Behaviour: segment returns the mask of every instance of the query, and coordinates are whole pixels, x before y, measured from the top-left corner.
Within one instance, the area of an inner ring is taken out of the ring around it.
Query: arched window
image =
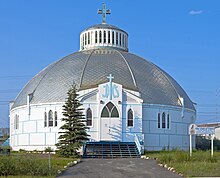
[[[166,126],[166,116],[164,112],[163,111],[162,118],[162,128],[165,128]]]
[[[47,127],[47,112],[44,112],[44,127]]]
[[[109,45],[111,40],[110,39],[110,31],[108,31],[108,41]]]
[[[101,117],[115,117],[113,118],[118,117],[119,117],[119,114],[117,109],[113,103],[110,102],[106,104],[106,105],[103,109],[101,115]]]
[[[104,43],[106,43],[106,31],[104,31]]]
[[[92,126],[92,112],[90,108],[88,108],[86,114],[86,121],[87,125],[86,123],[87,126]]]
[[[127,115],[127,125],[128,127],[132,127],[133,125],[133,111],[130,109],[129,108]]]
[[[55,123],[54,125],[56,128],[57,125],[58,120],[57,122],[58,119],[57,112],[56,110],[54,114],[55,119]]]
[[[158,128],[162,127],[159,125],[161,125],[160,118],[160,113],[158,113]]]
[[[112,31],[112,44],[115,44],[114,39],[115,39],[114,36],[114,31]]]
[[[49,127],[53,126],[53,112],[50,110],[48,114],[49,123]]]
[[[99,43],[102,43],[102,33],[103,32],[99,31]]]
[[[170,117],[168,113],[167,118],[167,129],[171,128],[170,127]]]
[[[99,42],[98,41],[98,38],[97,31],[95,31],[95,43]]]

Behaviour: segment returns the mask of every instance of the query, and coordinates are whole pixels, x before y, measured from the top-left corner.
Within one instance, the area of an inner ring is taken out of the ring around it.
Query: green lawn
[[[213,177],[220,176],[220,153],[218,152],[214,152],[214,155],[212,159],[210,153],[211,152],[199,151],[194,151],[192,157],[189,156],[189,152],[179,151],[162,151],[160,152],[147,152],[146,155],[147,156],[151,158],[158,158],[158,163],[167,164],[169,168],[170,167],[172,167],[177,171],[175,172],[181,173],[186,177],[205,177],[203,176],[209,177]]]

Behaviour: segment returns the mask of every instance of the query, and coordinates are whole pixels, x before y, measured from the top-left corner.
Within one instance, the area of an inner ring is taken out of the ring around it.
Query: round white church
[[[98,11],[103,14],[103,20],[102,24],[95,25],[83,31],[80,35],[80,50],[65,57],[53,63],[38,73],[34,78],[30,80],[11,104],[10,109],[10,144],[13,150],[25,149],[26,150],[44,150],[47,146],[56,149],[55,145],[58,141],[59,129],[62,125],[62,107],[64,104],[67,96],[67,92],[74,83],[79,91],[79,100],[83,105],[88,128],[89,139],[94,142],[105,141],[134,142],[137,138],[141,139],[145,150],[180,149],[185,150],[189,149],[189,143],[188,128],[190,124],[195,123],[196,117],[196,110],[193,103],[186,93],[176,81],[168,74],[160,68],[151,62],[136,55],[128,52],[128,36],[127,32],[115,26],[107,24],[105,20],[105,15],[111,12],[104,8]]]

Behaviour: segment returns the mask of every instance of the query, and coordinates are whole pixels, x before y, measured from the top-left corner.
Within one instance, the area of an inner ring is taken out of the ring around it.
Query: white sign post
[[[192,135],[211,135],[211,155],[213,158],[213,143],[215,131],[215,128],[213,127],[198,127],[194,124],[191,124],[189,127],[190,143],[190,156],[192,156]]]
[[[195,128],[198,127],[194,124],[191,124],[189,127],[190,143],[190,158],[192,155],[192,135],[195,135]]]

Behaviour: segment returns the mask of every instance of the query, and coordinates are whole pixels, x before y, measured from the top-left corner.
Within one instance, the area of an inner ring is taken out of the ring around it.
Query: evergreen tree
[[[64,105],[63,106],[63,114],[64,118],[62,118],[63,123],[65,124],[59,128],[63,131],[59,132],[60,135],[58,139],[59,140],[57,144],[56,145],[58,150],[57,151],[59,155],[66,157],[74,157],[78,156],[78,151],[82,146],[84,142],[88,140],[88,136],[89,136],[86,132],[87,127],[85,126],[84,121],[85,123],[85,118],[82,112],[83,108],[81,107],[82,105],[77,98],[78,97],[77,90],[75,85],[73,85],[68,92],[67,95],[68,96]]]

